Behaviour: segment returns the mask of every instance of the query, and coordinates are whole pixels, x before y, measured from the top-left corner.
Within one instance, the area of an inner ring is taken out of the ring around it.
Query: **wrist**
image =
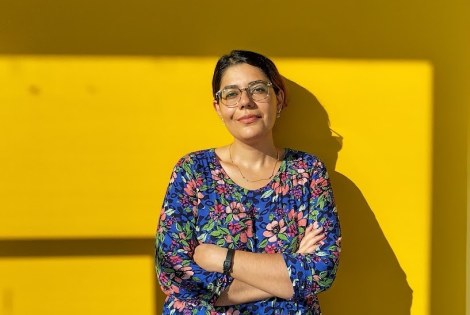
[[[227,249],[226,256],[222,266],[222,273],[226,275],[230,275],[232,271],[233,267],[233,262],[235,251],[234,249],[229,249],[231,248]]]

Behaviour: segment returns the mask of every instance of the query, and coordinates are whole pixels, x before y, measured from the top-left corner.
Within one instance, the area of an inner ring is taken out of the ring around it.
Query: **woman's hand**
[[[322,240],[326,237],[323,232],[323,228],[318,226],[316,221],[314,224],[307,227],[303,238],[300,243],[299,248],[295,253],[307,254],[311,254],[322,244]]]
[[[201,243],[194,249],[193,259],[195,263],[205,270],[211,272],[216,272],[223,273],[223,263],[227,254],[227,249],[217,246],[217,245]]]
[[[213,244],[200,243],[194,250],[193,259],[195,263],[205,270],[211,272],[216,272],[223,273],[223,263],[227,253],[227,249]],[[313,253],[322,243],[322,241],[325,237],[322,227],[318,227],[316,221],[314,224],[307,227],[303,238],[300,243],[299,248],[295,253],[308,254]]]

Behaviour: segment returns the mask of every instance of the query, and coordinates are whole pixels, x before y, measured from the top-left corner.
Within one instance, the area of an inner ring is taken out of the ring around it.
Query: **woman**
[[[233,137],[233,142],[227,146],[190,153],[177,163],[172,174],[161,213],[157,237],[156,264],[159,281],[167,298],[163,307],[163,314],[321,314],[316,294],[330,287],[335,277],[340,247],[340,229],[327,172],[323,164],[315,156],[291,149],[276,148],[273,138],[273,127],[285,105],[285,88],[282,78],[272,61],[257,53],[246,51],[234,51],[220,58],[216,66],[212,82],[215,110]]]

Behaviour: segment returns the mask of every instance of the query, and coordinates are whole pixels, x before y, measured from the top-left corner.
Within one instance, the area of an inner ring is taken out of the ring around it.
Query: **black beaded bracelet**
[[[233,259],[235,251],[234,249],[228,249],[227,254],[225,260],[223,264],[223,274],[228,275],[232,272]]]

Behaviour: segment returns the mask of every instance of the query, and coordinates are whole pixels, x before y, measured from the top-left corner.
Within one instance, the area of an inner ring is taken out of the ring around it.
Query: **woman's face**
[[[253,101],[248,95],[246,90],[243,90],[241,97],[236,106],[231,108],[224,105],[222,101],[214,101],[214,106],[218,114],[225,124],[229,132],[237,139],[244,142],[248,142],[268,140],[272,140],[272,131],[276,118],[278,110],[280,110],[283,103],[284,92],[280,91],[277,96],[274,91],[273,87],[269,87],[269,95],[266,99],[259,101]],[[220,89],[230,86],[235,86],[241,89],[248,87],[250,83],[261,80],[266,82],[269,81],[267,77],[261,69],[247,64],[243,63],[231,66],[225,70],[221,80]]]

